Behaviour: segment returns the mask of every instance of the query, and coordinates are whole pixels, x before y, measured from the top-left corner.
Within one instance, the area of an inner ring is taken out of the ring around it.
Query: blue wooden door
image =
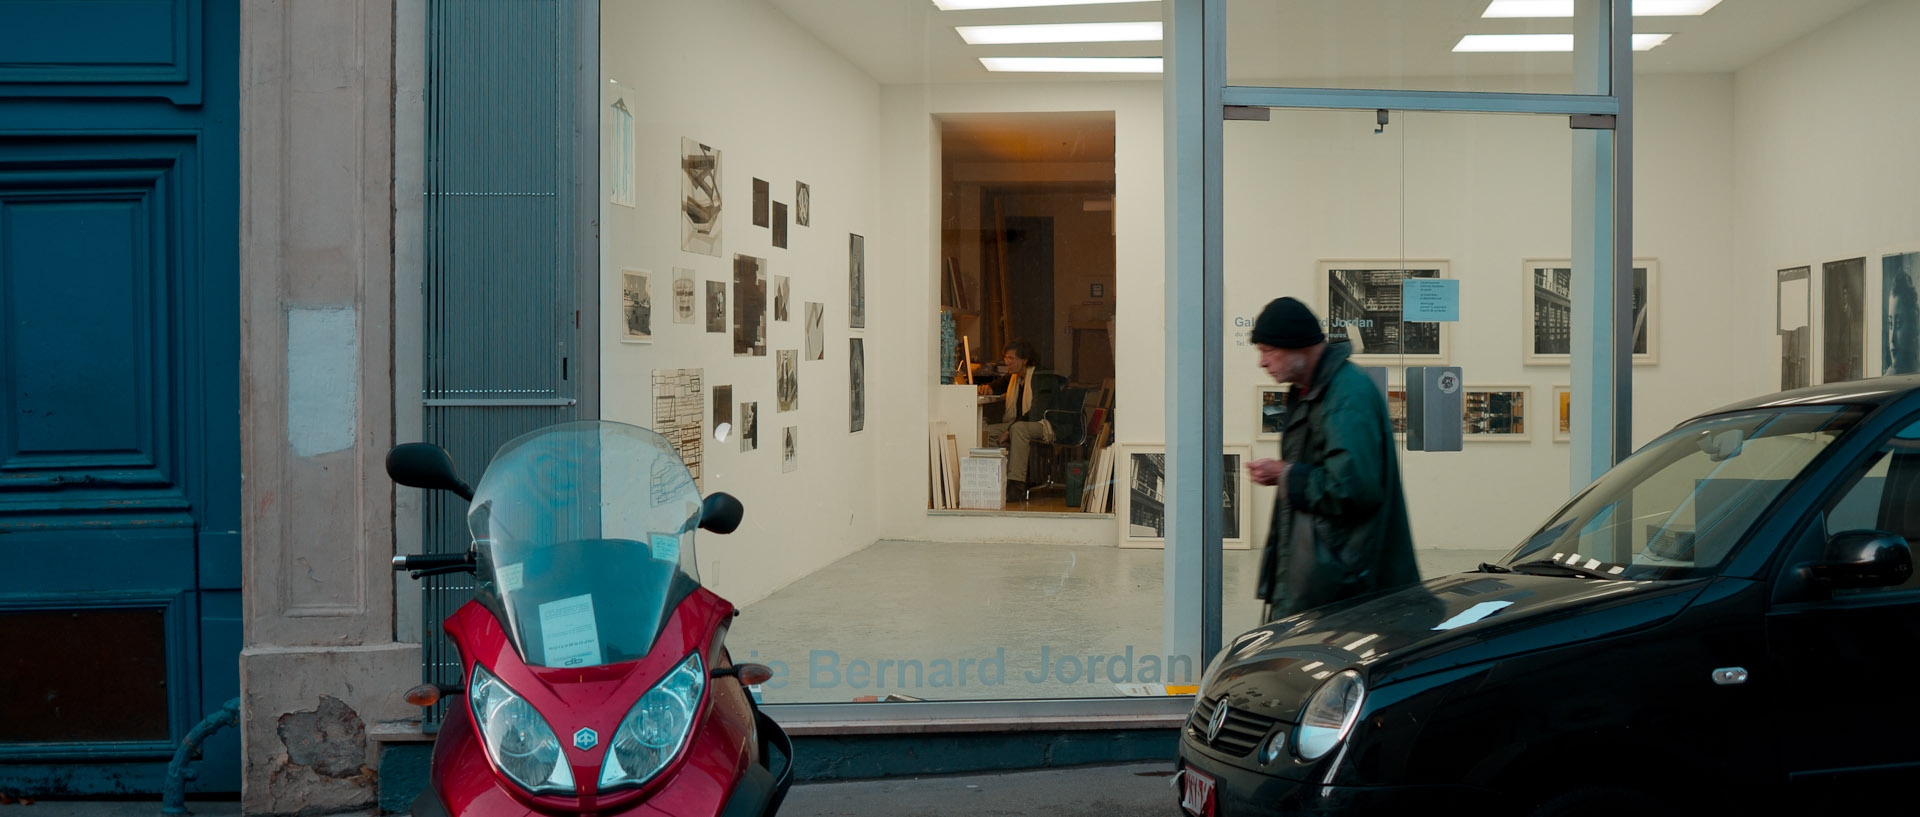
[[[213,0],[0,0],[0,791],[89,795],[160,791],[171,750],[196,722],[238,693],[237,657],[241,646],[238,364],[238,4]],[[240,765],[238,730],[227,729],[208,742],[193,791],[239,791]]]

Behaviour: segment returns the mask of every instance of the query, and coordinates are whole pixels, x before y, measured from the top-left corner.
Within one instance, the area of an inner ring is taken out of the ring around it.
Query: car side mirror
[[[1855,530],[1838,533],[1829,538],[1820,561],[1804,567],[1806,574],[1812,586],[1830,589],[1852,589],[1893,586],[1903,584],[1911,577],[1913,567],[1910,545],[1904,537],[1890,532],[1878,530]]]
[[[472,488],[459,478],[450,457],[445,450],[434,444],[417,442],[398,445],[389,451],[385,463],[387,472],[393,481],[402,485],[430,490],[447,490],[470,502],[473,497]]]
[[[700,528],[721,534],[731,533],[737,528],[744,514],[744,507],[738,499],[724,492],[715,492],[705,498],[702,504]]]

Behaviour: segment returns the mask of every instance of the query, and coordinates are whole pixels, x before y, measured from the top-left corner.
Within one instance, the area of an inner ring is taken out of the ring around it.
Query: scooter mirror
[[[706,497],[702,504],[700,528],[722,534],[731,533],[738,527],[744,512],[743,506],[739,500],[724,492],[716,492]]]
[[[392,448],[386,458],[386,470],[395,483],[430,490],[448,490],[465,500],[472,501],[472,489],[458,477],[450,457],[442,448],[429,443],[405,443]]]

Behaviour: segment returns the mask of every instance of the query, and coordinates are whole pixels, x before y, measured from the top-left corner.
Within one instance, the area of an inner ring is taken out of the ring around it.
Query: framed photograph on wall
[[[1776,309],[1776,332],[1781,340],[1781,391],[1802,388],[1812,384],[1812,314],[1811,265],[1801,265],[1777,270]]]
[[[1828,383],[1851,381],[1866,378],[1866,256],[1822,263],[1821,300],[1822,334],[1822,359],[1821,382]]]
[[[1556,412],[1556,421],[1553,434],[1553,442],[1569,442],[1571,438],[1570,432],[1571,426],[1570,386],[1566,385],[1553,385],[1554,400],[1553,405]]]
[[[1522,319],[1523,362],[1527,365],[1569,365],[1571,352],[1572,280],[1572,260],[1561,259],[1529,259],[1523,262]],[[1657,365],[1659,342],[1659,270],[1657,258],[1636,258],[1633,263],[1634,285],[1634,365]]]
[[[1404,322],[1401,317],[1402,283],[1408,279],[1450,279],[1449,262],[1442,260],[1325,260],[1318,262],[1319,312],[1329,337],[1346,336],[1353,346],[1351,359],[1361,365],[1414,365],[1446,363],[1448,356],[1449,324],[1444,322]]]
[[[1881,295],[1879,308],[1881,319],[1877,339],[1880,351],[1872,357],[1877,359],[1880,373],[1888,375],[1920,373],[1920,251],[1901,248],[1881,253],[1879,287]]]
[[[1404,439],[1408,431],[1407,393],[1404,385],[1390,385],[1387,392],[1387,401],[1390,423],[1395,437]]]
[[[1119,523],[1119,546],[1133,548],[1164,548],[1165,531],[1166,469],[1165,447],[1160,444],[1126,444],[1117,447],[1117,473],[1115,477],[1115,515]],[[1244,466],[1251,456],[1251,446],[1233,445],[1224,447],[1221,508],[1226,512],[1223,519],[1223,547],[1227,549],[1249,549],[1252,536],[1251,513],[1252,482]]]
[[[1525,442],[1531,439],[1529,416],[1531,386],[1467,386],[1464,397],[1463,438],[1468,441],[1510,441]]]
[[[1285,422],[1285,398],[1290,386],[1283,384],[1257,384],[1255,388],[1255,439],[1261,441],[1280,441]]]

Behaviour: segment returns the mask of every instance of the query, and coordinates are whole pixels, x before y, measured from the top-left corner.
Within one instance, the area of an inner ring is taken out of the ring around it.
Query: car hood
[[[1225,696],[1236,709],[1264,710],[1268,716],[1292,723],[1309,694],[1326,678],[1347,668],[1361,668],[1370,688],[1502,658],[1607,637],[1655,626],[1677,614],[1707,584],[1704,580],[1658,582],[1590,579],[1557,576],[1470,573],[1432,579],[1420,584],[1299,613],[1245,633],[1229,643],[1219,669],[1207,685],[1207,696]]]

